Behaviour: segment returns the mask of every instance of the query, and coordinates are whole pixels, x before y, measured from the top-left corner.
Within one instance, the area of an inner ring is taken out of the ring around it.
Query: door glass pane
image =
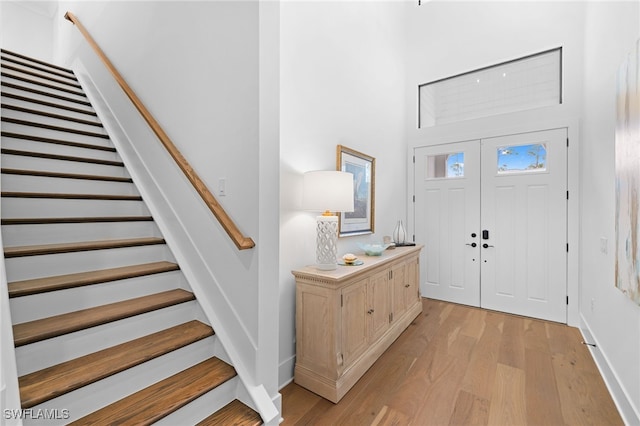
[[[532,144],[528,145],[497,147],[497,166],[498,174],[539,172],[547,170],[547,155],[546,144]]]
[[[464,177],[464,152],[447,154],[433,155],[427,156],[427,165],[426,169],[427,173],[427,179],[448,178],[457,178]]]

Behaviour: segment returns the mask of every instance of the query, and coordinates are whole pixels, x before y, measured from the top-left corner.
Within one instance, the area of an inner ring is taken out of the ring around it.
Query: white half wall
[[[336,145],[341,144],[376,158],[375,234],[356,237],[339,238],[338,254],[357,250],[356,242],[382,240],[383,235],[391,235],[398,219],[406,219],[406,157],[404,91],[405,58],[404,15],[405,5],[400,2],[328,2],[320,1],[288,2],[281,2],[281,71],[280,76],[281,116],[280,271],[280,386],[292,380],[295,360],[295,282],[290,270],[315,263],[315,213],[301,211],[301,185],[303,172],[314,170],[336,170]]]

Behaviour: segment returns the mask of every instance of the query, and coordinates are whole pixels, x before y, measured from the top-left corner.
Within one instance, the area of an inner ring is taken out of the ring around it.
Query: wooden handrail
[[[104,64],[157,136],[188,179],[235,244],[241,250],[253,248],[255,244],[251,238],[243,235],[226,212],[176,147],[171,140],[124,79],[75,15],[66,11],[65,18],[74,24],[79,30]]]

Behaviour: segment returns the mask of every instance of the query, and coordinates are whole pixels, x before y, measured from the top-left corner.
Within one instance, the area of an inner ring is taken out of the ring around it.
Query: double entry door
[[[567,323],[567,129],[550,130],[419,148],[415,150],[415,240],[425,244],[421,290],[422,296],[547,320]]]

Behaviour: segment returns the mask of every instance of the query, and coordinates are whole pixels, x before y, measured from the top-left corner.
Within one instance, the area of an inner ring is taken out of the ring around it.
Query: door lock
[[[491,247],[495,247],[492,245],[490,245],[486,243],[485,242],[482,246],[484,248],[486,248],[484,249]]]

